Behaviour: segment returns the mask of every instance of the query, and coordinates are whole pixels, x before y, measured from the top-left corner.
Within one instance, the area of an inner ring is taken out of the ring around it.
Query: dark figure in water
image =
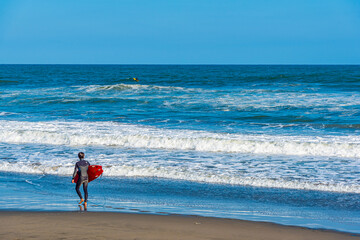
[[[73,174],[72,183],[74,183],[74,179],[77,173],[79,175],[78,182],[77,180],[76,187],[76,191],[80,198],[80,200],[79,204],[82,204],[80,203],[84,202],[84,206],[86,209],[87,205],[88,193],[87,189],[88,183],[88,176],[87,172],[88,168],[90,165],[88,161],[84,160],[85,155],[83,152],[79,152],[78,154],[79,160],[75,165],[74,173]],[[85,202],[80,191],[80,187],[83,183],[83,187],[85,198]]]

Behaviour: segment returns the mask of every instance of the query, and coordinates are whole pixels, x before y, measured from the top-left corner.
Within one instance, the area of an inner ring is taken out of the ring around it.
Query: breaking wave
[[[193,171],[186,169],[180,169],[176,167],[140,167],[124,165],[119,166],[104,166],[104,176],[117,177],[152,177],[199,182],[238,185],[254,187],[277,188],[289,189],[308,190],[323,191],[349,193],[360,193],[360,186],[353,184],[331,183],[325,183],[304,181],[292,180],[292,181],[280,179],[258,178],[243,176],[235,176],[224,174],[215,174]],[[1,162],[0,165],[0,171],[36,174],[71,175],[73,171],[73,164],[64,164],[60,166],[56,166],[36,164],[32,164]]]
[[[172,86],[160,86],[156,85],[136,84],[127,84],[119,83],[121,84],[105,85],[91,85],[80,87],[78,88],[89,92],[103,91],[110,90],[115,90],[119,91],[128,90],[155,90],[176,91],[198,91],[197,89],[187,88]]]
[[[231,134],[221,134],[202,131],[180,130],[161,129],[147,126],[124,124],[120,124],[113,122],[60,122],[56,121],[48,122],[31,122],[9,121],[0,121],[0,142],[7,143],[29,143],[74,146],[107,146],[125,148],[139,148],[179,150],[189,150],[211,152],[238,153],[243,153],[273,155],[327,156],[336,157],[356,158],[360,157],[360,137],[356,136],[339,137],[331,136],[323,137],[309,136],[253,135]]]

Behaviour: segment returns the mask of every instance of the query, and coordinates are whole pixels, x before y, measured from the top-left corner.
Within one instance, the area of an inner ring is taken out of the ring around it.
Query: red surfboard
[[[88,181],[90,182],[101,176],[103,172],[102,166],[100,165],[90,165],[87,172],[88,174]],[[77,173],[74,179],[74,182],[77,183],[79,176]]]

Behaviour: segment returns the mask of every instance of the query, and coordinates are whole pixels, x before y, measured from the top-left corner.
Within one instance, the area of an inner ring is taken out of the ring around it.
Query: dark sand
[[[168,216],[144,214],[135,214],[100,212],[18,212],[0,211],[0,239],[98,239],[151,240],[159,240],[163,239],[170,240],[189,240],[214,239],[258,240],[262,239],[277,240],[334,240],[360,239],[360,235],[354,236],[350,234],[323,230],[315,230],[298,227],[293,227],[285,226],[269,223],[245,221],[228,219],[172,215]]]

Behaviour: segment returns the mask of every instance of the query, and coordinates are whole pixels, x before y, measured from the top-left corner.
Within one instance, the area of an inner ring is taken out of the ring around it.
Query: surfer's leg
[[[80,205],[83,201],[82,194],[81,195],[80,187],[82,183],[80,180],[81,179],[79,179],[76,184],[76,188],[75,188],[78,195],[81,200],[79,203]]]
[[[83,183],[83,187],[85,198],[85,203],[87,203],[88,195],[87,186],[88,188],[88,181],[84,181]]]

